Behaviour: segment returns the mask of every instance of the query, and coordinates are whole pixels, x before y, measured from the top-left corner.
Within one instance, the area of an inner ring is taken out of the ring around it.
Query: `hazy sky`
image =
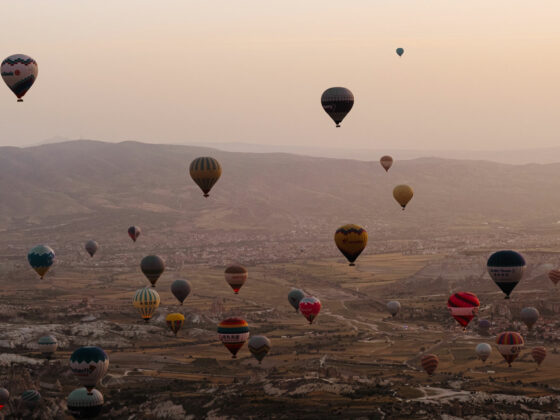
[[[337,0],[226,0],[174,1],[114,0],[110,1],[70,0],[29,0],[8,2],[2,7],[0,51],[2,57],[17,53],[29,54],[39,62],[39,77],[21,105],[4,84],[0,89],[1,145],[31,144],[55,136],[115,141],[134,140],[157,142],[240,142],[359,148],[489,149],[560,146],[559,126],[560,92],[560,1],[473,0],[465,1],[439,0]],[[355,107],[338,130],[319,105],[321,92],[330,86],[346,86],[355,94]],[[401,59],[395,53],[397,47],[406,48]]]

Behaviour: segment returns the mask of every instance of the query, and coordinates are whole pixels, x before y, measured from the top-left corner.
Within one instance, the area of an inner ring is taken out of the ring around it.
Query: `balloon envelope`
[[[454,318],[462,327],[466,328],[477,312],[480,306],[479,300],[475,294],[468,292],[457,292],[449,297],[447,305],[451,314]]]
[[[85,249],[92,258],[97,251],[99,247],[97,242],[93,240],[89,240],[85,245]]]
[[[225,278],[227,282],[233,290],[235,294],[237,294],[246,281],[248,277],[248,272],[246,268],[240,265],[232,265],[227,267],[225,271]]]
[[[146,277],[150,282],[154,288],[157,281],[165,269],[165,265],[163,260],[161,257],[154,255],[150,255],[143,258],[141,262],[141,270]]]
[[[73,373],[81,383],[90,393],[92,388],[96,386],[97,382],[107,373],[109,365],[109,359],[105,351],[98,347],[94,346],[85,346],[74,351],[70,358],[70,367]]]
[[[337,229],[334,236],[335,243],[339,250],[348,260],[350,266],[353,266],[355,261],[365,248],[367,244],[368,236],[364,228],[360,226],[352,224],[348,224]]]
[[[539,347],[534,347],[531,352],[531,354],[534,360],[537,364],[539,366],[544,360],[546,356],[547,352],[546,353],[546,348],[541,346],[537,346]]]
[[[302,315],[308,320],[311,325],[314,320],[318,315],[321,309],[321,304],[320,300],[314,297],[305,297],[300,301],[299,306],[299,310]]]
[[[149,321],[159,306],[160,302],[160,295],[152,288],[146,287],[136,291],[133,300],[133,305],[140,313],[143,319],[147,322]]]
[[[497,336],[496,343],[499,351],[510,367],[512,362],[516,359],[524,345],[524,339],[519,333],[515,332],[502,332]]]
[[[413,197],[413,191],[411,187],[407,185],[402,184],[395,187],[393,191],[393,195],[395,199],[401,206],[403,210],[407,207],[406,206]]]
[[[21,398],[22,402],[26,407],[31,408],[37,406],[40,402],[42,397],[41,396],[39,392],[35,390],[26,390],[21,394]]]
[[[41,280],[49,270],[53,264],[55,259],[55,254],[52,248],[45,245],[37,245],[30,250],[27,257],[30,265],[39,275]]]
[[[166,323],[168,327],[169,327],[174,334],[176,336],[178,332],[182,327],[184,323],[185,319],[184,315],[183,315],[179,313],[171,313],[166,316]]]
[[[192,289],[192,287],[189,281],[181,279],[176,279],[171,285],[171,291],[172,293],[182,305],[184,301],[190,293]]]
[[[354,101],[354,97],[351,91],[343,87],[333,87],[324,91],[321,98],[321,103],[325,111],[335,123],[336,127],[340,127],[340,124],[353,107]]]
[[[399,302],[397,301],[389,301],[386,306],[389,313],[394,317],[395,317],[400,310],[401,306]]]
[[[67,397],[67,403],[68,411],[76,418],[93,418],[99,415],[102,409],[104,402],[103,394],[96,389],[92,389],[90,393],[85,387],[74,389]]]
[[[525,270],[526,264],[525,260],[522,255],[517,252],[510,250],[503,250],[494,253],[489,258],[487,262],[487,269],[490,276],[495,283],[506,295],[506,299],[508,299],[511,293],[521,279]]]
[[[6,405],[9,401],[10,394],[8,390],[4,388],[0,388],[0,404],[2,405]]]
[[[305,293],[302,290],[298,289],[292,289],[288,294],[288,298],[289,302],[294,308],[297,312],[299,309],[299,304],[301,300],[305,297]]]
[[[133,241],[136,242],[141,233],[141,231],[139,227],[135,226],[130,226],[128,229],[128,234]]]
[[[391,167],[393,163],[393,159],[391,156],[387,155],[380,157],[380,163],[383,168],[388,172],[388,171]]]
[[[264,357],[267,355],[271,348],[271,343],[269,339],[265,336],[257,335],[250,338],[248,343],[248,347],[252,355],[261,363]]]
[[[41,353],[49,358],[55,353],[58,347],[58,342],[55,337],[51,335],[47,335],[39,338],[38,342],[38,346]]]
[[[220,340],[232,355],[232,358],[236,358],[236,355],[249,337],[249,328],[247,322],[240,318],[234,317],[232,318],[227,318],[220,322],[217,329]]]
[[[15,54],[3,60],[0,66],[0,72],[4,81],[18,99],[18,102],[22,102],[22,97],[24,96],[34,83],[38,74],[38,66],[35,60],[26,55],[20,54]]]
[[[476,346],[475,351],[480,360],[484,361],[485,362],[490,355],[492,351],[492,347],[487,343],[480,343]]]
[[[421,362],[422,368],[430,375],[432,375],[436,369],[439,363],[439,359],[437,355],[433,354],[427,354],[422,357]]]
[[[204,197],[208,197],[210,191],[214,185],[220,178],[222,171],[221,167],[218,161],[211,157],[200,157],[193,160],[190,165],[189,172],[190,170],[190,175],[193,180],[200,188],[204,192]]]
[[[555,286],[557,285],[560,280],[560,270],[554,269],[548,272],[548,277]]]
[[[525,323],[529,330],[531,330],[534,325],[537,321],[539,319],[540,315],[539,311],[536,308],[532,307],[526,307],[521,310],[520,316],[521,320]]]
[[[404,49],[399,47],[399,48],[396,49],[396,53],[400,56],[402,56],[404,52]]]

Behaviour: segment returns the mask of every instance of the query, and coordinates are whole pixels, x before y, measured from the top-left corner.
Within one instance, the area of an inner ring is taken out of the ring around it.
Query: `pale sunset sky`
[[[556,0],[531,1],[501,0],[400,0],[236,0],[172,1],[156,0],[24,0],[4,3],[1,16],[0,60],[15,53],[27,54],[38,61],[39,76],[21,104],[3,83],[0,90],[1,144],[21,146],[36,143],[51,137],[84,138],[111,141],[135,140],[158,143],[236,142],[358,148],[433,149],[495,149],[560,146],[560,2]],[[355,106],[338,130],[319,104],[322,91],[331,86],[347,86],[355,95]],[[401,59],[394,53],[397,46],[406,49]]]

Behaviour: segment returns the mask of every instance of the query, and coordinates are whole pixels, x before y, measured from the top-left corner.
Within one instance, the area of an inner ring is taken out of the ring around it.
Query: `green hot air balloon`
[[[396,49],[396,52],[399,57],[401,57],[404,53],[404,49],[399,47],[399,48]]]

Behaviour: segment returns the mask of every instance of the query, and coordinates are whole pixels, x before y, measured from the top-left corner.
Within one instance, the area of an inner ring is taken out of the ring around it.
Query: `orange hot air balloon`
[[[433,354],[427,354],[422,357],[421,362],[422,368],[430,375],[432,375],[436,369],[439,363],[439,359],[437,355]]]
[[[393,159],[391,156],[387,155],[383,156],[382,156],[380,160],[380,163],[387,173],[388,171],[391,167],[393,163]]]

